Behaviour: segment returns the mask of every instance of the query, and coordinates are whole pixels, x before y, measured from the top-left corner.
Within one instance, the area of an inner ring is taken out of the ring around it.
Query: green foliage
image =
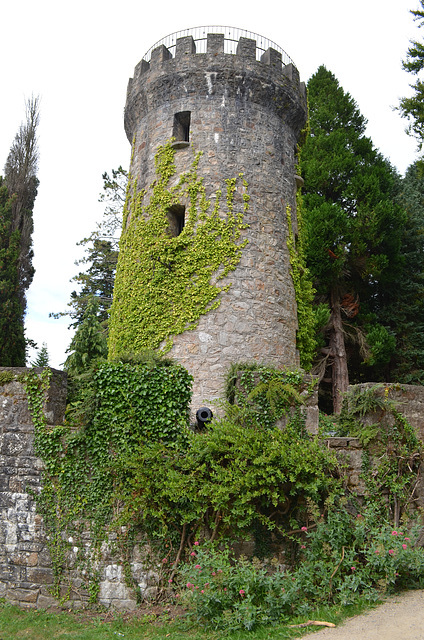
[[[413,136],[417,139],[419,149],[422,149],[424,138],[424,100],[424,84],[418,76],[414,86],[413,84],[414,94],[410,97],[405,97],[400,100],[399,110],[402,116],[408,119],[408,126],[407,130],[408,134]],[[417,41],[412,41],[407,53],[406,59],[403,63],[403,69],[417,77],[424,67],[424,47],[422,43]],[[411,13],[421,29],[424,23],[424,5],[423,0],[420,0],[421,9],[412,10]]]
[[[48,366],[49,362],[49,356],[48,352],[47,345],[44,341],[42,345],[42,346],[38,353],[36,358],[31,364],[31,366],[36,367],[43,367]]]
[[[226,216],[221,213],[221,192],[216,193],[214,204],[207,200],[204,185],[197,172],[202,153],[196,155],[189,171],[181,176],[176,185],[170,186],[171,178],[175,175],[174,150],[169,142],[159,148],[155,159],[157,178],[149,192],[137,192],[137,183],[130,178],[129,196],[127,200],[110,323],[109,354],[111,358],[128,351],[138,352],[147,348],[168,351],[172,345],[172,336],[196,327],[200,317],[220,304],[220,292],[228,290],[230,284],[220,285],[220,281],[236,268],[241,256],[241,252],[247,241],[240,238],[244,228],[243,213],[247,209],[249,198],[246,192],[246,182],[242,181],[243,186],[237,186],[237,179],[227,179],[226,184]],[[172,208],[188,202],[185,223],[180,234],[173,238],[170,232],[168,214]],[[241,211],[235,211],[235,196],[242,188]]]
[[[407,219],[403,229],[402,240],[403,265],[399,273],[398,284],[384,310],[384,317],[382,321],[396,337],[396,348],[390,363],[390,379],[404,383],[415,384],[422,384],[424,380],[424,258],[422,250],[424,233],[424,176],[422,170],[421,163],[415,163],[408,169],[402,182],[402,191],[399,198],[400,202],[407,212]]]
[[[311,391],[305,383],[303,373],[299,371],[281,370],[271,367],[254,363],[236,363],[231,366],[226,376],[226,397],[229,403],[235,407],[226,407],[229,416],[242,424],[265,428],[273,428],[277,421],[288,414],[290,410],[303,404],[304,400],[301,394],[304,390]]]
[[[22,323],[26,308],[26,291],[30,285],[34,275],[32,242],[33,224],[33,209],[39,183],[37,176],[38,164],[38,149],[37,130],[39,122],[39,97],[32,97],[26,100],[26,119],[20,126],[12,144],[4,167],[5,183],[9,193],[12,197],[12,217],[11,232],[19,231],[19,250],[17,266],[19,283],[17,295],[22,311]]]
[[[162,441],[173,447],[187,441],[188,415],[192,377],[180,366],[166,361],[155,366],[114,363],[100,363],[85,374],[83,381],[68,408],[64,426],[47,427],[43,411],[44,397],[49,382],[50,370],[46,368],[38,376],[34,370],[28,372],[25,383],[30,410],[35,427],[35,450],[44,462],[43,488],[41,494],[36,496],[37,508],[43,516],[48,533],[49,547],[54,567],[57,591],[63,580],[64,569],[72,562],[85,571],[87,585],[95,600],[98,581],[95,559],[102,543],[107,537],[107,527],[112,531],[116,527],[122,533],[115,521],[120,509],[125,506],[116,489],[124,480],[128,464],[139,447],[147,442]],[[127,546],[131,542],[130,538],[121,535],[117,545],[125,561]],[[92,549],[84,549],[83,533],[90,530]]]
[[[300,556],[298,564],[290,571],[279,571],[277,560],[264,566],[257,559],[235,558],[228,548],[223,549],[195,543],[189,560],[181,569],[176,587],[180,600],[189,607],[197,621],[216,629],[235,630],[251,630],[262,625],[274,625],[296,615],[311,617],[312,610],[322,604],[340,604],[345,606],[358,601],[364,596],[370,601],[376,601],[381,594],[391,593],[396,589],[424,587],[424,550],[414,546],[419,533],[416,527],[410,534],[405,528],[395,530],[370,508],[354,517],[340,504],[338,509],[332,509],[326,519],[321,519],[315,531],[304,527],[296,542]]]
[[[390,362],[396,347],[396,339],[392,332],[382,325],[374,325],[367,328],[366,340],[370,350],[370,355],[366,358],[365,363],[371,366],[383,366]]]
[[[387,385],[382,394],[383,386],[378,385],[365,389],[355,389],[346,395],[344,408],[339,421],[339,432],[358,437],[364,447],[362,473],[366,489],[365,500],[376,508],[397,527],[402,518],[414,510],[417,481],[424,453],[422,444],[419,440],[414,429],[400,412],[390,397],[391,387]]]
[[[71,327],[77,328],[82,324],[85,311],[93,298],[98,302],[97,318],[106,330],[112,301],[114,283],[118,254],[118,247],[119,235],[122,225],[122,215],[125,201],[128,178],[128,174],[121,166],[117,170],[112,170],[112,177],[107,173],[103,174],[104,187],[99,200],[105,204],[104,216],[94,232],[76,244],[85,247],[85,256],[80,260],[76,261],[76,265],[87,265],[86,269],[75,276],[70,280],[79,286],[79,290],[72,291],[70,301],[67,306],[72,309],[68,311],[49,314],[54,317],[70,316],[72,320]]]
[[[384,309],[392,299],[398,283],[402,263],[401,248],[402,229],[406,219],[405,211],[396,201],[400,186],[399,177],[389,163],[376,151],[370,139],[364,135],[366,122],[351,96],[342,89],[333,74],[321,66],[308,82],[309,114],[310,134],[302,148],[300,163],[305,185],[302,191],[306,262],[317,291],[317,301],[327,303],[333,312],[325,331],[328,344],[325,357],[334,363],[335,342],[345,345],[346,355],[340,356],[348,366],[351,380],[359,380],[365,368],[362,348],[369,314],[375,313],[379,325],[390,326],[384,318]],[[335,367],[327,370],[327,377],[333,374],[333,387],[345,391],[345,368],[340,364],[340,380],[334,378]],[[384,361],[393,355],[393,341],[384,339]],[[376,357],[378,339],[374,343]]]
[[[227,419],[212,421],[206,433],[191,433],[185,450],[158,444],[138,448],[127,462],[118,491],[123,507],[120,523],[129,526],[141,526],[151,540],[163,540],[180,550],[192,541],[194,535],[203,535],[213,540],[248,535],[255,523],[282,539],[290,529],[307,518],[305,501],[309,499],[320,503],[339,490],[336,459],[330,452],[306,436],[303,425],[294,418],[284,431],[277,429],[257,429],[238,425]]]
[[[306,267],[306,262],[303,244],[304,232],[301,211],[301,196],[297,195],[297,214],[298,234],[296,239],[293,232],[290,208],[286,210],[288,226],[287,244],[289,251],[292,278],[296,296],[298,327],[296,337],[296,342],[300,357],[300,364],[306,371],[310,371],[316,355],[317,345],[316,333],[318,317],[314,314],[313,303],[315,291],[309,271]]]
[[[71,352],[64,363],[64,367],[70,374],[77,375],[84,373],[96,359],[107,358],[107,344],[103,329],[98,319],[98,301],[93,297],[88,304],[84,313],[82,323],[78,328],[67,350],[67,353]]]
[[[18,265],[19,257],[20,235],[19,230],[13,230],[12,201],[4,182],[0,176],[0,310],[0,366],[25,366],[25,344],[23,310],[19,300],[19,269]]]

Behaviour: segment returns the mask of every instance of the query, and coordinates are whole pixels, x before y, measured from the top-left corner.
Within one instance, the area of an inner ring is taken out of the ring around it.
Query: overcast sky
[[[418,8],[418,0],[358,0],[351,2],[336,0],[270,1],[266,3],[216,0],[212,2],[147,2],[128,0],[75,0],[69,3],[56,0],[15,0],[2,5],[0,131],[0,175],[16,131],[24,118],[25,100],[33,94],[41,97],[39,136],[40,161],[39,170],[40,187],[34,210],[34,263],[36,274],[28,294],[27,335],[39,343],[47,342],[52,366],[60,367],[73,334],[67,328],[69,321],[49,319],[49,312],[65,310],[73,286],[68,280],[78,272],[73,262],[83,254],[76,243],[90,233],[102,216],[102,205],[97,202],[102,188],[102,173],[120,165],[128,169],[130,148],[123,129],[123,113],[128,79],[145,52],[156,42],[171,32],[202,25],[227,25],[255,32],[279,44],[294,61],[305,83],[322,63],[335,74],[343,88],[352,95],[368,122],[368,134],[376,146],[402,174],[416,157],[416,143],[404,133],[405,123],[393,109],[401,97],[410,93],[411,77],[400,68],[410,40],[422,38],[409,11]]]

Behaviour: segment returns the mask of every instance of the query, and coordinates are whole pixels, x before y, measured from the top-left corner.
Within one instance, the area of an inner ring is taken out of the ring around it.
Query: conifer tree
[[[12,204],[12,232],[19,231],[19,249],[18,264],[19,286],[19,299],[24,315],[26,308],[26,292],[32,281],[34,273],[32,262],[33,255],[32,244],[33,222],[33,209],[39,183],[37,176],[38,162],[39,157],[37,137],[37,129],[39,122],[39,98],[30,98],[26,104],[26,120],[21,125],[12,145],[4,168],[5,180],[9,193],[13,197]]]
[[[424,83],[420,76],[424,68],[424,45],[418,41],[411,41],[406,58],[403,62],[403,68],[417,78],[415,82],[412,86],[413,90],[413,95],[401,99],[399,109],[402,116],[408,120],[407,133],[417,139],[419,149],[421,150],[424,142]],[[424,0],[420,0],[421,9],[411,10],[414,20],[417,21],[420,28],[424,26]]]
[[[118,256],[118,245],[122,222],[122,214],[125,201],[128,173],[120,166],[117,170],[112,170],[111,177],[106,171],[103,175],[104,186],[99,201],[105,203],[104,215],[102,221],[98,223],[95,231],[77,244],[86,247],[84,257],[76,262],[77,266],[83,265],[88,267],[80,272],[70,280],[78,285],[80,289],[72,291],[68,306],[72,310],[58,313],[51,313],[52,317],[70,316],[72,320],[70,327],[77,328],[82,324],[85,310],[94,296],[98,302],[97,317],[106,329],[112,299],[115,275]]]
[[[423,250],[424,242],[424,175],[422,169],[422,161],[418,161],[409,167],[402,182],[402,191],[400,197],[400,201],[407,213],[407,219],[402,231],[402,253],[404,260],[399,276],[398,285],[395,289],[391,304],[386,309],[386,318],[392,330],[396,335],[397,346],[391,365],[391,376],[394,381],[413,384],[424,384],[424,254]]]
[[[106,358],[108,353],[105,332],[98,319],[98,303],[96,299],[92,298],[86,308],[83,317],[83,321],[77,330],[67,350],[70,354],[65,361],[64,368],[73,375],[80,375],[85,372],[93,361],[100,358]]]
[[[35,360],[33,361],[31,366],[34,367],[45,367],[49,365],[49,356],[48,352],[47,345],[44,341],[42,345],[42,346],[39,350]]]
[[[351,96],[342,89],[333,74],[321,66],[308,83],[310,134],[301,152],[301,169],[305,184],[303,191],[307,265],[313,277],[319,301],[328,303],[332,314],[326,331],[327,345],[323,351],[327,366],[327,376],[331,382],[333,409],[336,414],[341,410],[342,396],[349,384],[349,349],[357,352],[362,344],[362,358],[369,354],[366,348],[367,323],[375,322],[382,307],[386,304],[400,264],[400,232],[404,219],[404,212],[394,201],[399,182],[396,172],[374,148],[370,139],[365,136],[366,121]],[[355,338],[356,345],[347,347],[347,334]]]
[[[4,179],[0,179],[0,362],[0,366],[25,366],[25,349],[24,322],[26,307],[26,292],[33,278],[34,271],[32,263],[33,254],[32,247],[33,217],[32,213],[38,185],[37,172],[38,161],[37,130],[39,119],[38,98],[31,98],[26,105],[26,121],[21,125],[12,145],[6,162]]]
[[[12,200],[9,196],[8,190],[3,179],[0,176],[0,366],[25,366],[25,344],[23,311],[19,296],[19,281],[18,268],[20,240],[19,230],[13,230]]]

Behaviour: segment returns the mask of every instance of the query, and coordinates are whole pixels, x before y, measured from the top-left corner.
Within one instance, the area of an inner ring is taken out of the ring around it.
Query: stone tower
[[[134,77],[129,80],[125,113],[125,130],[133,149],[131,172],[137,179],[139,189],[149,186],[155,178],[154,157],[158,147],[173,136],[177,174],[188,170],[193,159],[193,150],[203,152],[199,167],[208,195],[212,195],[226,180],[242,172],[248,185],[250,204],[246,217],[248,242],[236,269],[228,279],[232,286],[221,295],[221,306],[201,316],[197,329],[174,336],[171,354],[194,375],[193,411],[222,395],[223,379],[230,364],[239,361],[255,361],[280,367],[299,365],[296,343],[297,314],[287,246],[287,206],[291,213],[293,228],[296,232],[296,175],[295,166],[298,139],[307,117],[306,92],[295,66],[282,49],[256,34],[226,27],[203,27],[173,34],[154,46],[135,68]],[[175,221],[177,232],[181,219]]]

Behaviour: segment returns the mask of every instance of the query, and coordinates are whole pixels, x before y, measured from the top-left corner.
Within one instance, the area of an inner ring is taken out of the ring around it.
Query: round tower
[[[297,142],[307,116],[306,91],[295,66],[282,49],[258,35],[227,27],[202,27],[171,35],[155,45],[135,68],[134,77],[129,80],[125,113],[125,130],[133,149],[130,172],[137,180],[137,190],[148,188],[156,178],[154,158],[159,146],[172,139],[176,172],[174,181],[193,164],[193,152],[202,152],[198,166],[208,199],[229,180],[242,172],[250,201],[243,220],[248,226],[243,233],[248,242],[242,251],[238,266],[225,279],[231,286],[220,294],[220,305],[201,315],[196,328],[173,336],[173,345],[170,353],[194,375],[193,411],[223,395],[224,375],[232,362],[254,361],[279,367],[299,365],[296,343],[297,315],[287,244],[289,211],[296,232],[296,162]],[[184,227],[184,209],[172,211],[169,219],[175,236]]]

